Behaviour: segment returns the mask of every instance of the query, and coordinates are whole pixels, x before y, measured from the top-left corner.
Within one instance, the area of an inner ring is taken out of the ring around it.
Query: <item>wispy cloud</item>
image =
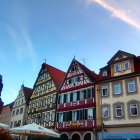
[[[139,30],[140,30],[140,19],[138,18],[139,16],[140,10],[137,9],[139,9],[139,5],[140,3],[138,2],[139,3],[138,5],[135,0],[135,3],[134,1],[132,2],[131,0],[131,4],[129,0],[125,0],[120,2],[117,0],[87,0],[87,2],[92,3],[97,3],[104,8],[112,13],[112,16],[116,17],[123,21]],[[127,5],[128,7],[125,6]]]
[[[19,61],[20,60],[26,57],[29,57],[33,63],[34,65],[36,62],[36,55],[32,42],[31,38],[29,34],[28,11],[28,10],[24,4],[19,2],[15,3],[14,3],[11,8],[8,19],[9,19],[9,22],[7,24],[7,30],[11,38],[14,43],[13,48],[14,46],[16,57]]]

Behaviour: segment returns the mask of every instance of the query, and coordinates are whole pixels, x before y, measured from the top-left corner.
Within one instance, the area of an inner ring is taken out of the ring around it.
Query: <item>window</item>
[[[72,121],[77,121],[77,111],[73,111],[72,114]]]
[[[91,108],[89,109],[88,110],[88,115],[87,119],[93,119],[93,109]]]
[[[52,111],[52,121],[56,120],[55,119],[55,111]]]
[[[138,114],[138,105],[136,104],[131,104],[130,107],[130,115],[133,116],[137,116]]]
[[[73,66],[71,70],[73,72],[78,70],[78,67],[77,66]]]
[[[66,102],[69,103],[70,101],[70,93],[67,94]]]
[[[102,90],[101,88],[102,92],[102,96],[108,96],[108,86],[102,86]]]
[[[107,76],[107,71],[103,71],[102,76]]]
[[[20,114],[24,113],[23,112],[23,108],[20,109]]]
[[[80,91],[80,100],[83,100],[84,98],[84,90]]]
[[[76,83],[76,82],[80,82],[80,77],[75,77],[70,79],[69,80],[69,84]]]
[[[51,99],[50,95],[49,97],[48,95],[48,105],[50,105]]]
[[[50,112],[47,112],[46,117],[46,122],[49,122],[50,120]]]
[[[128,80],[128,92],[135,92],[136,91],[135,82],[134,80],[130,80],[129,82]]]
[[[56,95],[53,95],[52,99],[52,103],[55,103],[56,101]]]
[[[19,109],[17,109],[16,114],[17,116],[19,113]]]
[[[59,122],[63,122],[63,113],[59,113]]]
[[[114,68],[115,72],[119,72],[121,69],[120,65],[119,64],[115,64],[117,65],[114,65]]]
[[[88,88],[87,91],[87,98],[92,98],[93,97],[92,93],[93,95],[92,90],[92,88]]]
[[[102,110],[102,118],[108,118],[109,116],[109,107],[103,107]]]
[[[114,94],[121,94],[121,84],[120,83],[116,83],[115,85],[114,83]]]
[[[116,106],[115,107],[116,117],[122,117],[123,115],[122,106],[120,105]]]
[[[77,101],[77,92],[73,92],[73,101]]]
[[[60,104],[63,104],[64,102],[64,94],[60,95]]]
[[[15,115],[15,111],[13,111],[12,116],[14,116]]]
[[[13,123],[12,121],[10,126],[12,129]]]
[[[130,67],[129,63],[127,62],[125,62],[123,66],[124,68],[124,70],[128,70]]]
[[[48,89],[52,88],[52,82],[51,80],[48,84]]]

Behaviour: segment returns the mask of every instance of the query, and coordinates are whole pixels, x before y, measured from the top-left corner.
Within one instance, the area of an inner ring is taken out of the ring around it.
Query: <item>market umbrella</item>
[[[8,125],[1,123],[0,124],[0,128],[8,129],[10,127]]]
[[[9,129],[9,132],[13,134],[17,134],[31,136],[40,136],[44,137],[48,136],[49,137],[53,137],[60,138],[60,134],[57,133],[51,130],[41,126],[35,123],[31,123],[33,124],[29,124],[22,126]]]

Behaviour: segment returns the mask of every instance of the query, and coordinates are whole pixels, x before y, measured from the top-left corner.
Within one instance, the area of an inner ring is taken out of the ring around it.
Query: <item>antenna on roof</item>
[[[74,61],[75,59],[75,53],[74,55]]]
[[[83,64],[85,67],[86,61],[85,63],[86,59],[84,57],[83,60]]]
[[[22,87],[24,87],[24,81],[22,81]]]
[[[46,59],[44,59],[45,63],[46,65]]]

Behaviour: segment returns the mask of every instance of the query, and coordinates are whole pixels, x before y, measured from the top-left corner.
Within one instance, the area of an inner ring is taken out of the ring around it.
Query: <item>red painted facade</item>
[[[95,96],[95,87],[94,82],[97,76],[96,74],[74,59],[71,64],[70,66],[63,82],[59,89],[58,94],[57,113],[57,120],[56,129],[59,131],[74,131],[87,130],[91,130],[96,127],[95,112],[96,114],[95,105],[96,107]],[[70,115],[67,116],[64,114],[68,113],[72,115],[69,116]],[[68,116],[70,117],[70,119],[67,119]],[[86,110],[85,112],[83,111]]]

